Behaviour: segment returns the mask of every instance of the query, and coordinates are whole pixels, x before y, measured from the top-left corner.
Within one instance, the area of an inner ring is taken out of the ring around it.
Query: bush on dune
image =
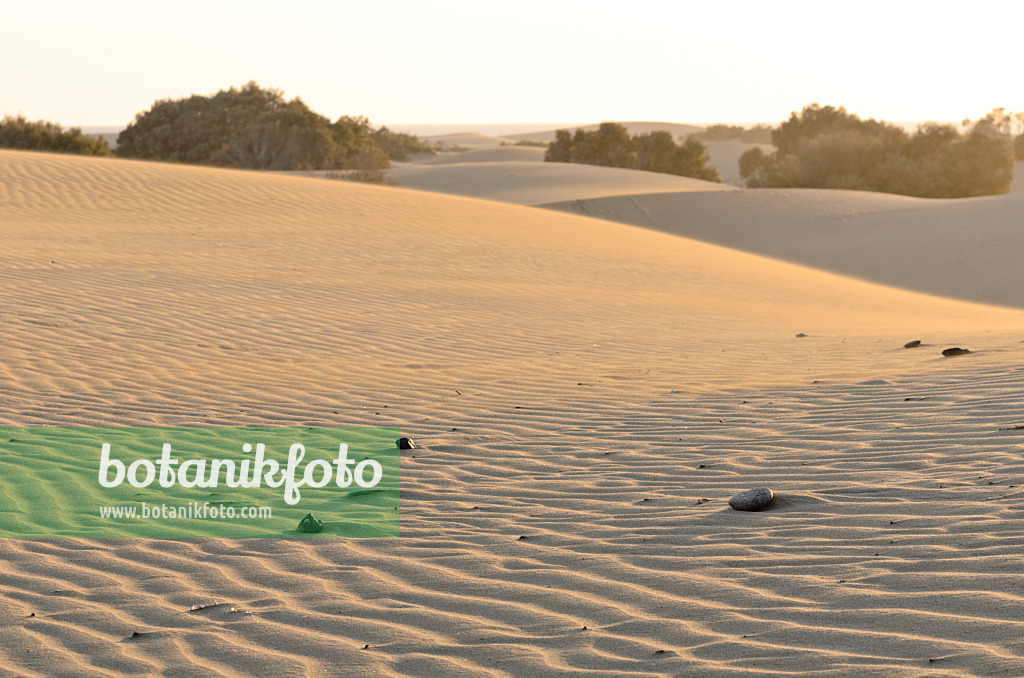
[[[111,156],[111,151],[106,141],[100,137],[85,135],[78,126],[65,130],[59,124],[42,120],[29,122],[23,115],[13,116],[7,115],[0,122],[0,148],[6,148],[101,156]]]
[[[759,149],[752,149],[740,157],[740,170],[749,187],[794,187],[866,190],[924,197],[953,198],[1007,193],[1013,176],[1013,151],[1006,121],[994,111],[975,123],[963,134],[950,125],[924,124],[911,136],[897,126],[871,119],[863,120],[841,108],[811,104],[772,131],[772,140],[778,150],[768,155]]]
[[[406,133],[394,132],[385,126],[373,132],[372,137],[377,146],[385,152],[391,160],[400,161],[406,161],[410,154],[424,154],[435,155],[439,149],[438,145],[428,143],[416,136]]]
[[[376,143],[382,139],[396,147],[408,146],[407,142],[388,132],[374,131],[366,118],[343,116],[334,122],[310,109],[298,98],[286,102],[281,91],[261,88],[253,81],[239,89],[231,88],[209,96],[194,95],[185,99],[156,101],[149,110],[138,114],[133,122],[118,137],[117,156],[199,164],[274,170],[355,170],[372,173],[389,167],[389,152]]]
[[[516,146],[529,147],[547,147],[549,144],[549,142],[533,140],[519,140],[510,145]],[[507,141],[502,141],[501,144],[503,147],[509,145]]]
[[[709,158],[706,147],[697,139],[689,138],[679,146],[668,132],[662,131],[653,132],[643,135],[630,136],[625,126],[617,123],[603,122],[596,131],[576,130],[574,134],[566,130],[557,130],[555,140],[549,144],[544,159],[548,162],[565,162],[598,165],[659,172],[697,178],[720,183],[718,172],[707,165]]]

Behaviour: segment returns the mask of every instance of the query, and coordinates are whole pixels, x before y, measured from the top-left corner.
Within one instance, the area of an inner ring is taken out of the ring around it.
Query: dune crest
[[[923,199],[867,192],[800,189],[756,189],[726,196],[709,193],[650,193],[627,196],[607,196],[542,205],[549,208],[647,227],[741,250],[911,290],[977,302],[1024,308],[1024,286],[1019,285],[1018,264],[1024,257],[1024,193],[957,200]]]

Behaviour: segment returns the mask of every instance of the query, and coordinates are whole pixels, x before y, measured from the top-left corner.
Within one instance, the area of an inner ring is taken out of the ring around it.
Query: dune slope
[[[508,145],[496,147],[483,148],[455,153],[444,153],[431,157],[416,161],[415,166],[422,166],[475,163],[512,162],[542,162],[545,151],[543,147],[534,147]]]
[[[433,157],[418,160],[413,164],[420,166],[456,164],[479,162],[543,162],[546,147],[505,145],[496,147],[478,148],[457,153],[443,153]],[[708,164],[717,169],[723,183],[731,185],[742,186],[744,181],[740,178],[738,162],[741,155],[756,145],[739,142],[705,142],[710,160]],[[760,147],[766,152],[771,152],[774,147],[761,144]],[[455,194],[460,194],[457,185],[451,184],[455,190],[447,191]]]
[[[0,385],[5,425],[394,425],[420,444],[403,459],[402,538],[387,540],[3,540],[0,544],[0,670],[16,675],[255,675],[509,676],[846,674],[888,676],[1014,674],[1022,667],[1020,435],[1022,312],[900,291],[649,230],[545,210],[390,188],[269,174],[0,151]],[[774,507],[762,513],[736,513],[725,504],[732,493],[765,483],[779,493]],[[955,342],[973,353],[948,360],[938,350]]]
[[[1024,307],[1024,293],[1018,263],[1024,256],[1024,195],[1018,194],[959,200],[928,200],[865,192],[791,189],[760,189],[722,196],[710,193],[651,194],[584,199],[544,205],[554,209],[638,225],[903,288],[985,303]]]
[[[458,164],[452,163],[427,166],[413,164],[388,171],[386,179],[400,187],[526,205],[649,192],[678,191],[734,191],[733,187],[686,177],[634,170],[579,164],[520,161],[470,162]]]

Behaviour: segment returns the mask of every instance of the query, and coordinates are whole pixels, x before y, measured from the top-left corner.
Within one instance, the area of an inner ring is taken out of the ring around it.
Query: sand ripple
[[[1019,675],[1024,668],[1022,431],[1020,313],[898,292],[637,229],[519,207],[311,179],[0,152],[4,228],[0,240],[0,424],[9,425],[392,425],[418,442],[403,458],[402,539],[330,541],[65,539],[0,541],[0,669],[6,675],[380,675],[384,676]],[[727,508],[730,495],[755,486],[772,486],[778,498],[766,512],[742,513]],[[938,355],[947,341],[974,351],[952,360]],[[926,341],[918,350],[899,348],[915,337]]]

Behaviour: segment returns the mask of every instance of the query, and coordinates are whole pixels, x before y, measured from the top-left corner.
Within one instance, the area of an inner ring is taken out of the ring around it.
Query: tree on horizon
[[[288,101],[280,90],[260,87],[254,80],[239,88],[229,88],[208,96],[196,95],[180,99],[156,100],[149,110],[137,114],[133,122],[118,136],[116,154],[122,157],[267,170],[381,170],[390,166],[388,154],[376,144],[373,131],[367,118],[344,116],[333,122],[312,110],[298,97]]]

